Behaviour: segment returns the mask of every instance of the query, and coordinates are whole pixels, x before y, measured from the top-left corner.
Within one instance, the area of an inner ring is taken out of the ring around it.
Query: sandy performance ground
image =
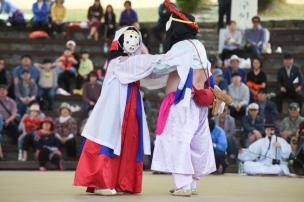
[[[0,174],[0,202],[93,202],[97,202],[105,201],[110,202],[114,201],[127,202],[135,202],[139,201],[152,202],[163,202],[172,201],[176,202],[183,201],[218,202],[304,202],[304,179],[298,178],[276,177],[252,177],[240,176],[233,174],[229,174],[222,176],[210,176],[206,177],[199,182],[199,191],[200,195],[187,198],[174,197],[168,194],[168,190],[173,186],[171,177],[167,175],[154,175],[149,172],[145,172],[143,184],[143,193],[139,195],[131,195],[104,197],[96,195],[86,194],[84,188],[72,186],[73,176],[73,172],[28,172],[2,171]]]

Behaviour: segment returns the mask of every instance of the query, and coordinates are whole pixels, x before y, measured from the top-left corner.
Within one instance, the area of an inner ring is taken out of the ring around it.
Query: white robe
[[[82,133],[82,136],[92,141],[110,148],[113,149],[115,155],[120,155],[121,147],[121,128],[126,104],[128,84],[146,78],[143,83],[148,84],[147,88],[154,89],[160,88],[166,86],[167,76],[168,72],[179,69],[187,64],[192,58],[192,56],[186,52],[175,53],[169,52],[167,54],[159,55],[151,55],[147,54],[141,55],[137,55],[130,57],[126,62],[120,62],[119,58],[111,60],[108,66],[101,94],[86,124]],[[143,132],[144,154],[148,155],[151,153],[150,148],[150,141],[148,128],[144,111],[143,109]],[[155,64],[161,60],[166,66],[159,68]],[[175,60],[175,58],[180,58],[180,60]]]
[[[291,153],[291,147],[282,137],[277,137],[273,135],[270,142],[268,137],[263,138],[258,140],[249,146],[249,148],[245,150],[238,155],[238,159],[244,162],[244,170],[245,174],[253,175],[256,174],[263,174],[286,175],[290,175],[288,167],[288,159]],[[276,141],[280,143],[281,148],[277,149],[277,156],[276,154],[276,150],[273,145]],[[279,159],[281,163],[278,165],[272,165],[272,159]],[[269,143],[271,144],[269,148]]]
[[[198,179],[215,171],[216,169],[213,147],[208,122],[208,108],[197,106],[192,99],[191,88],[187,88],[183,100],[177,104],[171,106],[167,121],[163,133],[156,137],[154,152],[152,163],[152,170],[184,175],[189,175],[182,180],[175,180],[176,188],[179,188],[183,185],[191,183],[193,179],[199,180]],[[208,69],[211,76],[210,66],[204,46],[197,40],[192,40],[196,47],[199,53],[199,56],[192,43],[186,40],[177,43],[169,50],[173,55],[183,51],[185,51],[193,56],[188,60],[186,65],[182,66],[177,70],[180,80],[178,87],[178,89],[183,89],[185,84],[184,80],[187,79],[190,68],[195,69]],[[182,58],[177,58],[174,60],[185,63]],[[158,64],[160,69],[163,65],[161,60]]]

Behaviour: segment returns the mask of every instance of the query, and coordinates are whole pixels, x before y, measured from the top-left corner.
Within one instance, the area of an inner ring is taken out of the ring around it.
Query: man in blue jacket
[[[220,127],[216,125],[214,120],[210,118],[209,122],[209,126],[211,134],[213,145],[215,157],[217,170],[217,173],[222,174],[224,173],[227,166],[226,161],[225,163],[226,157],[226,152],[228,144],[227,143],[227,139],[225,133],[225,131]]]
[[[33,15],[33,20],[32,31],[42,30],[43,31],[49,32],[49,27],[48,29],[49,23],[49,19],[50,7],[49,3],[44,0],[37,0],[37,2],[33,4],[32,9]]]

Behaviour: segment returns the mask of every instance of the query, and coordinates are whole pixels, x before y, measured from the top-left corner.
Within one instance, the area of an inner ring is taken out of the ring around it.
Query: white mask
[[[134,53],[140,46],[141,42],[141,38],[139,33],[134,30],[128,30],[123,33],[124,35],[123,49],[128,53]]]

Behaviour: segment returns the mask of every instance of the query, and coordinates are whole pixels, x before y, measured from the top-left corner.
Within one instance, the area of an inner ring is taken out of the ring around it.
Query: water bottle
[[[241,175],[245,175],[244,168],[244,163],[240,161],[238,167],[238,174]]]

